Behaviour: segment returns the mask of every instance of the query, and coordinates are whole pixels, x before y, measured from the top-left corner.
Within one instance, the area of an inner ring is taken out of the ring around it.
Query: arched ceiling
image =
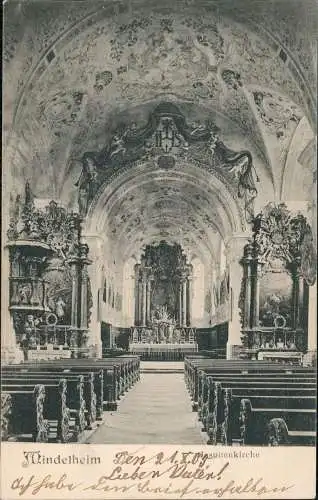
[[[234,0],[120,1],[8,2],[6,8],[4,55],[5,62],[4,83],[4,157],[14,184],[12,191],[18,192],[27,178],[36,197],[60,199],[76,209],[76,189],[74,185],[81,169],[81,159],[84,152],[101,150],[110,140],[118,126],[124,122],[143,124],[156,103],[164,100],[177,103],[190,121],[202,121],[211,116],[219,127],[221,139],[234,149],[250,149],[261,181],[262,199],[279,197],[284,180],[283,175],[293,138],[301,121],[314,126],[315,106],[315,61],[313,45],[317,24],[317,7],[314,0],[280,0],[261,2],[246,0]],[[164,238],[173,242],[182,237],[185,248],[197,248],[201,256],[215,255],[218,240],[233,230],[233,215],[230,207],[209,184],[213,180],[195,184],[186,177],[192,173],[190,166],[184,170],[185,177],[168,181],[160,171],[155,181],[141,176],[125,186],[124,192],[131,190],[131,195],[114,193],[100,205],[101,217],[105,217],[103,229],[116,243],[116,250],[127,257],[144,244]]]
[[[118,259],[127,260],[130,256],[138,254],[140,249],[147,244],[154,244],[164,240],[171,243],[179,243],[189,255],[197,254],[205,263],[217,259],[220,239],[225,239],[234,232],[242,230],[243,215],[234,198],[224,188],[222,182],[205,171],[187,164],[180,170],[165,171],[152,168],[148,163],[133,168],[119,176],[104,189],[92,208],[87,221],[86,232],[105,234],[109,240],[112,253]]]

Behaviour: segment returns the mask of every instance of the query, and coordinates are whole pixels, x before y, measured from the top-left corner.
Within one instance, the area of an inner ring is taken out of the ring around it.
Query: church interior
[[[206,0],[149,1],[143,0],[49,1],[7,2],[4,11],[2,270],[2,310],[1,351],[3,378],[1,395],[3,440],[18,439],[26,435],[38,442],[80,440],[93,443],[148,443],[311,445],[315,443],[316,287],[317,204],[316,199],[316,74],[315,35],[317,31],[318,9],[314,0],[234,1]]]

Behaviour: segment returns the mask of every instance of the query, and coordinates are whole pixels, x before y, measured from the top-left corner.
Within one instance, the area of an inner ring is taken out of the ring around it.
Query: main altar
[[[170,245],[162,240],[159,244],[147,246],[139,264],[135,268],[135,324],[131,329],[129,347],[130,352],[137,354],[143,359],[155,359],[174,360],[183,359],[185,355],[194,353],[198,351],[195,329],[191,326],[191,309],[192,291],[191,287],[192,275],[192,268],[182,251],[181,246],[177,244]]]

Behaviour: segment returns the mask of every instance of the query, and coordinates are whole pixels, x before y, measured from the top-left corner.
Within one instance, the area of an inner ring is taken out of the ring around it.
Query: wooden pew
[[[275,418],[270,420],[267,426],[266,431],[266,443],[270,446],[284,446],[291,445],[295,446],[299,445],[304,446],[304,445],[315,446],[316,444],[316,431],[311,431],[293,430],[289,429],[284,419],[282,418]]]
[[[46,384],[44,391],[45,399],[42,390],[41,397],[43,400],[43,415],[49,422],[51,431],[56,422],[56,438],[57,442],[65,443],[70,441],[72,437],[70,426],[70,412],[67,403],[67,382],[64,378],[58,381],[52,380],[52,382]],[[25,397],[30,401],[32,400],[32,395],[35,389],[36,381],[28,380],[26,378],[22,381],[11,380],[6,380],[5,384],[2,383],[2,391],[10,393],[12,400],[12,404],[13,412],[19,411],[23,412],[23,405],[21,406],[20,401],[23,401],[23,396],[19,394],[27,393]],[[35,417],[34,406],[29,405],[30,411],[30,416],[28,413],[28,418],[33,422]],[[23,417],[21,420],[29,420]]]
[[[46,394],[44,385],[31,385],[26,387],[18,388],[14,386],[3,386],[1,396],[1,404],[2,408],[1,417],[2,440],[7,440],[12,436],[24,434],[31,435],[34,442],[48,442],[48,422],[44,417],[44,406]]]
[[[232,379],[228,381],[221,377],[207,377],[208,385],[208,397],[203,401],[204,407],[201,413],[205,428],[209,436],[211,444],[215,444],[218,440],[223,444],[232,444],[232,440],[240,441],[244,444],[260,445],[268,441],[265,429],[270,419],[284,417],[295,434],[297,430],[313,432],[315,427],[315,383],[309,384],[304,391],[303,382],[297,382],[288,383],[285,379],[277,383],[267,379],[261,373],[259,383]]]
[[[77,375],[61,373],[43,372],[19,372],[7,370],[2,374],[2,383],[6,385],[6,382],[23,385],[24,380],[31,381],[35,383],[43,384],[45,386],[57,381],[62,377],[66,379],[67,383],[67,405],[69,409],[71,417],[74,416],[75,420],[75,432],[78,436],[85,429],[86,425],[86,404],[84,396],[84,375]]]
[[[292,403],[291,408],[282,408],[272,400],[271,407],[265,408],[263,407],[259,408],[254,406],[250,399],[240,399],[240,414],[239,419],[241,426],[241,435],[242,443],[248,445],[252,445],[271,444],[271,437],[269,434],[270,422],[283,421],[289,431],[287,430],[288,441],[285,440],[285,444],[294,444],[291,438],[294,436],[289,432],[292,431],[299,438],[303,432],[303,437],[309,437],[313,438],[315,434],[316,422],[316,414],[315,403],[309,408],[294,408]],[[279,429],[276,429],[276,437],[279,437]],[[304,400],[300,397],[301,405]],[[280,444],[283,444],[282,439]]]
[[[277,440],[277,422],[280,417],[288,431],[287,435],[302,444],[310,443],[313,437],[315,412],[315,388],[316,378],[313,369],[294,366],[279,365],[275,363],[248,361],[233,361],[192,359],[185,360],[185,379],[194,401],[194,410],[198,409],[198,415],[210,437],[210,443],[215,444],[220,441],[224,444],[232,444],[232,438],[238,440],[238,434],[241,441],[250,444],[262,444]]]
[[[76,433],[72,433],[74,439],[84,429],[86,419],[86,428],[92,428],[96,420],[102,419],[103,409],[112,410],[117,409],[117,401],[140,377],[140,359],[136,356],[123,356],[119,358],[62,360],[35,362],[26,362],[22,364],[5,366],[3,370],[6,384],[10,386],[11,392],[23,389],[29,384],[43,382],[48,389],[52,400],[54,389],[60,379],[65,380],[66,387],[64,396],[60,395],[60,401],[56,401],[55,412],[61,415],[54,415],[54,408],[49,408],[47,401],[44,409],[48,416],[52,428],[56,416],[57,424],[57,439],[62,442],[66,442],[70,440],[71,415],[75,417],[75,427]],[[11,408],[9,393],[3,401],[5,408]],[[5,419],[3,419],[3,426],[5,429]]]
[[[67,403],[71,413],[75,415],[76,431],[80,434],[85,428],[91,429],[96,420],[97,407],[96,402],[96,395],[94,389],[94,375],[92,372],[81,374],[50,367],[45,370],[46,366],[41,363],[34,366],[24,367],[19,370],[15,367],[12,371],[11,367],[7,367],[4,371],[3,377],[15,377],[21,380],[28,379],[41,381],[46,385],[63,378],[67,381],[68,390],[67,391]]]
[[[1,439],[2,441],[6,441],[8,439],[10,430],[9,425],[12,412],[12,399],[10,393],[6,392],[1,392]]]
[[[95,372],[94,385],[96,396],[96,407],[97,419],[101,419],[103,410],[108,410],[113,411],[117,409],[117,400],[135,383],[140,379],[140,361],[138,357],[134,356],[122,356],[118,358],[95,359],[85,359],[63,360],[49,361],[34,363],[28,362],[21,365],[15,365],[15,369],[19,370],[22,365],[24,369],[32,367],[32,369],[44,368],[56,371],[62,370],[81,373],[91,371]]]
[[[189,376],[187,380],[188,389],[193,402],[193,411],[198,411],[199,383],[199,372],[204,372],[208,374],[221,373],[225,374],[232,373],[248,374],[259,373],[260,370],[268,374],[271,373],[274,375],[284,373],[287,375],[292,374],[297,374],[297,377],[305,378],[309,376],[313,376],[313,370],[310,368],[294,367],[286,369],[286,366],[273,363],[252,361],[244,362],[237,361],[233,362],[228,361],[229,365],[225,365],[223,361],[216,366],[215,361],[217,360],[191,360],[191,373],[188,371]]]

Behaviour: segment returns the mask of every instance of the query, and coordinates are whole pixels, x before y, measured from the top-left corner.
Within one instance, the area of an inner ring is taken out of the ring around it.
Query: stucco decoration
[[[89,203],[109,173],[138,159],[142,158],[159,162],[158,167],[162,164],[163,157],[174,157],[178,166],[178,160],[186,157],[188,161],[192,158],[199,160],[210,169],[216,169],[236,187],[238,199],[243,200],[247,222],[253,218],[253,201],[257,194],[254,176],[258,180],[253,163],[251,153],[247,151],[236,152],[231,150],[219,139],[217,127],[212,122],[188,124],[185,118],[178,108],[171,103],[162,102],[151,114],[145,127],[140,128],[134,123],[117,131],[108,145],[99,152],[87,152],[83,157],[83,167],[81,175],[77,183],[79,190],[79,207],[82,215],[86,214]]]
[[[281,160],[284,161],[291,138],[295,130],[303,115],[303,114],[299,107],[289,102],[285,97],[273,92],[265,92],[261,90],[254,89],[253,94],[253,98],[260,118],[265,126],[266,132],[277,139],[282,155]]]
[[[272,43],[248,21],[248,17],[264,22],[259,13],[260,6],[254,6],[247,15],[239,1],[234,12],[230,5],[184,5],[181,10],[177,5],[165,4],[135,6],[132,16],[128,3],[124,2],[119,6],[102,2],[81,2],[75,4],[71,1],[57,5],[47,1],[45,9],[35,4],[21,6],[20,11],[10,12],[10,29],[6,25],[8,57],[7,80],[5,92],[13,97],[6,118],[13,126],[12,138],[23,133],[36,116],[40,132],[27,137],[28,149],[21,159],[16,158],[16,170],[23,174],[25,180],[32,177],[33,165],[42,172],[36,175],[32,187],[39,195],[45,173],[44,164],[60,172],[51,175],[52,189],[48,196],[59,196],[72,173],[69,168],[74,159],[80,158],[85,152],[101,150],[114,134],[113,127],[123,110],[129,111],[141,105],[162,100],[189,103],[227,117],[240,128],[242,137],[248,137],[263,161],[266,176],[271,177],[270,169],[278,168],[276,156],[271,166],[264,140],[263,121],[254,119],[255,108],[246,97],[246,90],[252,86],[264,94],[270,92],[275,106],[279,106],[277,88],[290,105],[303,106],[304,96]],[[163,158],[161,162],[163,168],[172,168],[173,159]],[[41,149],[41,160],[33,159]],[[138,116],[133,119],[140,124]]]

